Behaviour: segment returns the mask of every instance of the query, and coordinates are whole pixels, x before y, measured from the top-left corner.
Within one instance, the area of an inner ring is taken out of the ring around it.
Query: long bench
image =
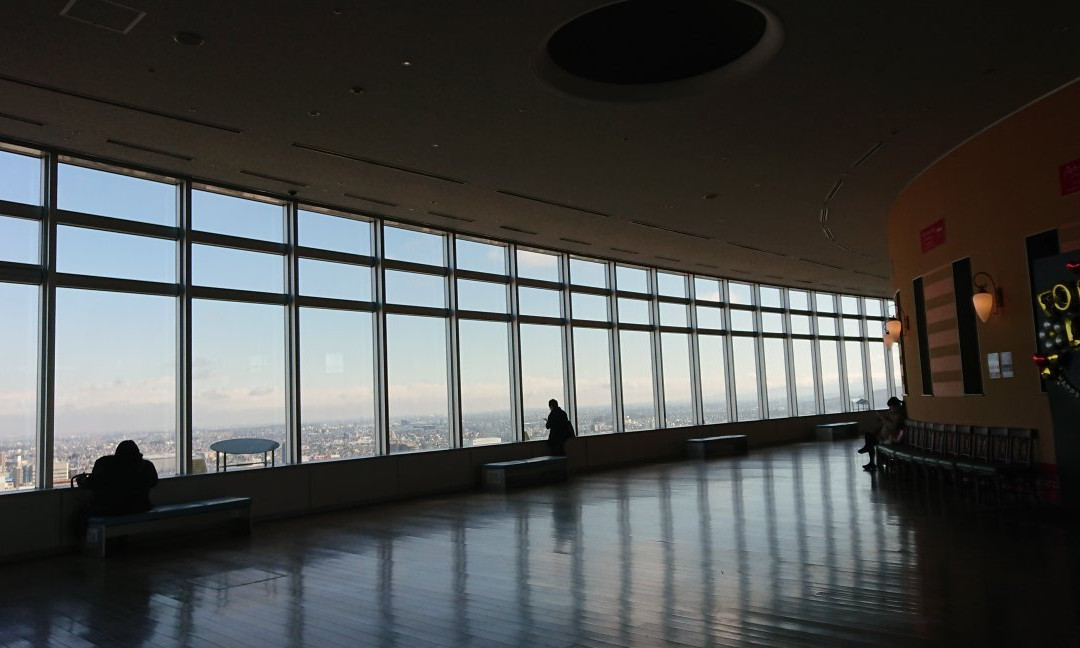
[[[858,423],[853,421],[847,421],[845,422],[839,422],[820,424],[814,426],[815,439],[819,441],[831,441],[839,439],[849,439],[858,437],[859,429]]]
[[[1014,481],[1023,483],[1037,499],[1033,458],[1036,433],[1031,429],[927,423],[908,419],[905,424],[904,443],[900,445],[879,445],[876,449],[881,467],[895,472],[905,471],[917,476],[937,476],[940,480],[950,476],[958,483],[966,481],[974,485],[977,498],[983,482],[991,482],[999,493],[1003,484]]]
[[[688,457],[701,459],[715,457],[745,455],[748,451],[747,439],[746,435],[726,435],[712,437],[688,439],[685,444]]]
[[[91,516],[88,521],[86,541],[88,545],[99,548],[101,556],[106,556],[109,539],[180,529],[188,529],[196,523],[201,525],[226,524],[239,533],[249,534],[251,530],[251,497],[223,497],[218,498],[158,506],[142,513],[112,516]]]
[[[563,481],[568,478],[567,458],[563,456],[542,456],[533,458],[483,464],[482,469],[482,476],[483,486],[489,490],[504,490],[515,487]]]

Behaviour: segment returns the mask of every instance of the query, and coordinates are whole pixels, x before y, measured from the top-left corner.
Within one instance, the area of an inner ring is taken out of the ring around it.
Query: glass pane
[[[386,303],[394,304],[440,308],[446,308],[446,297],[445,292],[446,278],[441,275],[433,275],[392,270],[385,270],[385,283]]]
[[[835,413],[845,411],[841,395],[841,379],[839,365],[839,342],[833,341],[819,340],[820,368],[820,376],[822,382],[824,413]]]
[[[893,382],[893,390],[892,394],[898,397],[904,395],[904,388],[902,378],[902,368],[901,361],[900,344],[894,344],[890,351],[892,356]]]
[[[726,387],[727,383],[725,359],[725,336],[703,335],[698,337],[702,397],[704,413],[704,420],[705,424],[720,423],[727,423],[730,419]]]
[[[652,346],[650,333],[641,331],[619,331],[623,406],[624,412],[624,430],[630,431],[656,428],[656,415],[654,403]]]
[[[843,329],[843,335],[847,337],[862,337],[862,333],[859,319],[844,318],[842,321]]]
[[[618,316],[619,323],[639,324],[651,324],[649,301],[641,300],[625,298],[617,298]]]
[[[795,382],[797,415],[802,416],[818,414],[814,384],[815,373],[813,368],[812,347],[813,342],[809,340],[792,340],[793,360],[793,367]]]
[[[818,324],[818,334],[822,336],[833,336],[837,335],[837,322],[835,317],[819,317],[817,318]]]
[[[461,320],[459,326],[461,401],[463,446],[467,447],[511,442],[515,440],[511,403],[509,346],[509,324],[504,322]]]
[[[177,185],[108,172],[67,164],[58,164],[57,199],[59,209],[169,226],[177,225]]]
[[[507,262],[507,250],[505,246],[478,242],[465,239],[456,239],[456,268],[461,269],[504,275],[508,275]]]
[[[751,332],[755,331],[753,312],[744,310],[733,309],[730,311],[731,327],[733,331],[742,331]]]
[[[661,333],[661,342],[665,411],[665,428],[695,425],[692,401],[689,335],[677,333]]]
[[[56,296],[55,439],[53,485],[66,486],[71,475],[91,471],[97,458],[113,453],[121,440],[134,439],[144,457],[154,464],[160,476],[176,475],[176,298],[170,297],[58,288]],[[206,368],[196,364],[196,375]]]
[[[554,290],[549,290],[527,287],[519,287],[519,314],[548,317],[562,317],[561,301],[562,292]]]
[[[606,263],[583,260],[584,259],[570,258],[570,276],[572,284],[604,288],[608,288],[607,275],[607,268]]]
[[[815,293],[815,298],[816,310],[820,312],[831,313],[837,312],[836,311],[834,300],[834,295],[827,293],[819,293]]]
[[[736,399],[736,418],[740,421],[756,420],[762,418],[758,400],[758,379],[755,338],[737,336],[732,338]]]
[[[665,326],[680,327],[689,327],[688,316],[688,307],[682,304],[660,303],[659,308],[661,325]]]
[[[765,307],[778,308],[782,307],[781,289],[775,287],[765,286],[759,286],[760,306]]]
[[[57,229],[57,268],[58,272],[127,279],[176,283],[176,255],[177,243],[172,240],[147,237],[100,230],[60,225]]]
[[[371,236],[372,224],[366,221],[316,212],[299,210],[297,223],[298,231],[298,242],[300,246],[340,252],[364,255],[372,255]]]
[[[445,267],[444,237],[441,235],[385,225],[383,230],[385,258],[436,266]]]
[[[787,364],[784,346],[784,340],[772,338],[765,338],[763,342],[764,361],[763,366],[765,370],[766,388],[768,403],[768,418],[779,418],[791,416],[788,405],[787,372]]]
[[[192,302],[193,356],[193,394],[192,399],[193,431],[192,456],[197,472],[202,464],[210,471],[215,471],[216,452],[209,447],[215,442],[228,439],[255,438],[275,441],[283,446],[276,450],[275,462],[280,465],[286,461],[285,443],[286,401],[284,306],[196,299]],[[261,468],[263,456],[259,455],[228,455],[228,464],[257,462]]]
[[[544,280],[555,282],[560,281],[559,268],[559,257],[555,255],[519,249],[517,253],[517,273],[519,277]],[[548,410],[545,405],[545,417]]]
[[[846,341],[844,347],[849,397],[850,401],[848,411],[856,411],[868,409],[870,404],[867,395],[864,383],[863,355],[862,342]]]
[[[609,321],[608,308],[608,298],[604,296],[581,293],[573,293],[571,297],[572,301],[572,315],[574,319],[597,321]]]
[[[883,315],[881,299],[864,298],[863,302],[866,315],[869,317],[879,317]]]
[[[616,268],[616,288],[619,290],[643,293],[651,293],[648,280],[648,272],[643,269],[617,265]]]
[[[610,331],[604,329],[582,328],[574,328],[574,357],[578,434],[582,435],[611,433],[615,431],[612,400],[611,373],[612,358],[611,354]]]
[[[700,329],[709,329],[720,330],[724,328],[723,323],[723,312],[722,308],[700,306],[696,306],[697,324]]]
[[[371,456],[377,454],[377,435],[374,418],[375,397],[373,353],[373,318],[372,313],[311,308],[300,308],[300,359],[302,442],[301,462],[307,462]]]
[[[684,298],[687,297],[687,280],[685,275],[657,272],[658,295]]]
[[[444,449],[451,447],[447,375],[447,319],[389,314],[386,316],[389,434],[389,453],[397,453]]]
[[[722,301],[721,281],[717,280],[699,277],[695,277],[695,299],[707,301]]]
[[[845,295],[840,297],[842,313],[846,315],[859,315],[859,298]]]
[[[282,205],[200,190],[192,190],[192,227],[196,230],[275,242],[283,242],[283,225],[284,209]]]
[[[40,206],[42,202],[42,162],[41,158],[18,154],[0,150],[0,200],[16,202]]]
[[[372,301],[372,267],[302,258],[299,261],[299,284],[300,294],[305,296],[366,301]]]
[[[810,316],[794,314],[790,316],[791,328],[791,333],[799,335],[807,335],[811,334]]]
[[[788,290],[788,296],[789,308],[793,310],[810,310],[810,306],[808,293],[806,291]]]
[[[278,293],[284,292],[284,270],[283,257],[279,255],[206,245],[196,244],[192,246],[192,280],[194,285],[212,287]]]
[[[784,331],[783,321],[784,317],[782,314],[778,313],[763,312],[761,315],[762,325],[762,331],[766,333],[783,333]]]
[[[0,216],[0,261],[5,261],[30,264],[40,264],[40,239],[41,225],[38,221]]]
[[[729,302],[733,304],[739,304],[750,305],[753,303],[752,296],[752,286],[748,284],[728,281],[728,292]]]
[[[507,286],[506,284],[457,279],[457,291],[458,309],[465,310],[504,313],[508,312],[507,299]]]
[[[544,424],[550,410],[547,404],[550,399],[555,399],[565,406],[565,391],[563,379],[563,344],[561,327],[525,324],[520,325],[523,407],[525,440],[546,440],[548,432]]]
[[[886,368],[886,351],[884,343],[871,341],[869,345],[870,376],[872,392],[871,405],[872,409],[884,409],[889,396],[889,379]]]
[[[0,319],[0,374],[0,455],[4,456],[0,464],[0,490],[21,490],[35,487],[37,448],[36,442],[38,321],[39,286],[0,283],[0,302],[3,306],[3,315]]]

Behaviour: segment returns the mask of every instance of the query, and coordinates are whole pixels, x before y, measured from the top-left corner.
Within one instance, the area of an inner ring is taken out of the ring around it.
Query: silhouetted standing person
[[[95,463],[91,475],[81,475],[75,479],[79,487],[93,492],[91,515],[119,515],[143,512],[153,508],[148,494],[150,489],[158,483],[158,476],[154,465],[149,461],[144,459],[136,443],[131,440],[124,440],[117,447],[115,454],[101,457]]]
[[[549,403],[550,412],[546,420],[545,426],[549,431],[548,444],[552,455],[565,455],[565,444],[567,439],[576,435],[565,411],[559,407],[557,400],[551,399]]]

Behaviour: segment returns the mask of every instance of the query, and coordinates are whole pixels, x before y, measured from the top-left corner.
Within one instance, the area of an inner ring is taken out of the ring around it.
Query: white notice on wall
[[[1010,378],[1014,377],[1013,366],[1012,352],[1000,352],[1001,374],[1003,378]]]
[[[987,362],[989,377],[991,379],[997,379],[1001,378],[1000,354],[996,352],[987,354]]]

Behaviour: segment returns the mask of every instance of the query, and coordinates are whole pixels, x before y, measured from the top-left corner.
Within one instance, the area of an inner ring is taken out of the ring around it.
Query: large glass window
[[[396,453],[444,449],[452,446],[448,414],[447,351],[447,320],[442,318],[388,314],[386,318],[389,437],[389,453]]]
[[[216,456],[210,445],[219,440],[242,438],[272,439],[283,446],[276,453],[277,464],[284,463],[285,427],[286,418],[284,306],[197,299],[192,302],[192,340],[193,354],[192,409],[193,427],[192,458],[195,471],[202,465],[214,471]],[[245,463],[254,457],[229,457],[229,462]]]
[[[839,365],[839,342],[826,340],[818,340],[820,361],[819,370],[822,387],[824,413],[835,413],[845,411],[845,405],[842,400],[841,377]]]
[[[717,302],[722,301],[722,286],[719,280],[700,277],[695,277],[694,281],[695,291],[695,299],[701,301],[708,301]]]
[[[71,475],[92,470],[96,458],[113,453],[120,440],[134,439],[146,459],[153,462],[161,476],[176,474],[176,365],[175,298],[170,297],[59,288],[56,295],[55,437],[53,485],[66,486]],[[196,376],[206,367],[196,367]]]
[[[445,266],[444,235],[386,225],[383,227],[384,251],[386,259],[403,261],[436,266]]]
[[[768,418],[776,418],[792,416],[788,404],[788,395],[787,380],[788,370],[784,345],[784,340],[776,338],[764,338],[763,345],[766,391],[768,403]]]
[[[729,302],[733,304],[748,305],[753,305],[752,288],[750,284],[728,281],[728,290]]]
[[[699,359],[701,378],[701,389],[705,424],[718,423],[727,423],[730,419],[727,394],[727,384],[725,358],[725,337],[712,335],[702,335],[698,337]]]
[[[720,330],[724,328],[723,319],[723,312],[722,308],[697,305],[696,308],[697,322],[698,328],[707,329]]]
[[[176,241],[79,227],[60,225],[57,229],[57,268],[58,272],[171,283],[176,281]]]
[[[661,342],[665,411],[665,427],[674,427],[687,426],[695,424],[692,398],[689,335],[678,333],[661,333]]]
[[[762,332],[769,333],[780,334],[784,332],[784,328],[783,321],[784,317],[781,313],[767,312],[761,312]]]
[[[439,308],[446,308],[446,278],[443,276],[393,270],[385,270],[385,296],[387,304],[395,304]]]
[[[760,306],[771,308],[778,308],[782,307],[782,297],[780,288],[768,286],[760,286],[759,290]]]
[[[793,368],[795,383],[795,398],[798,416],[805,416],[817,414],[818,410],[815,392],[815,373],[813,363],[813,341],[805,339],[792,339],[792,350]]]
[[[811,329],[810,316],[804,315],[797,315],[793,314],[790,316],[791,328],[791,334],[806,335],[811,334]]]
[[[456,268],[502,275],[507,275],[507,252],[505,246],[479,242],[466,239],[456,239]]]
[[[574,343],[575,388],[577,411],[577,432],[581,435],[614,433],[614,423],[611,381],[611,353],[610,330],[576,327],[573,329]]]
[[[904,394],[904,388],[902,376],[902,369],[900,348],[900,344],[894,344],[891,350],[893,375],[892,374],[893,384],[893,395],[900,396]]]
[[[650,302],[643,300],[624,298],[617,298],[618,320],[621,323],[636,324],[650,324],[651,320],[650,311]]]
[[[194,230],[275,242],[283,242],[284,212],[283,205],[203,190],[192,190],[192,226]]]
[[[882,409],[886,407],[886,403],[889,397],[889,378],[886,367],[886,357],[887,351],[883,342],[870,341],[869,345],[870,377],[872,393],[871,407],[875,409]]]
[[[0,200],[36,205],[42,205],[42,162],[41,158],[4,151],[0,150]]]
[[[461,320],[459,324],[460,374],[462,433],[464,447],[511,442],[515,440],[511,403],[509,348],[509,324],[504,322]]]
[[[624,415],[624,430],[629,431],[656,428],[656,414],[654,402],[653,375],[652,336],[648,331],[619,331],[622,392]]]
[[[657,277],[658,295],[683,298],[687,297],[687,280],[685,275],[675,274],[663,272],[658,272]]]
[[[0,320],[0,393],[0,491],[26,489],[35,487],[37,454],[36,422],[37,400],[38,306],[40,291],[39,286],[0,283],[0,301],[4,313]]]
[[[575,258],[570,258],[570,278],[572,284],[582,286],[588,286],[600,288],[607,288],[608,284],[607,279],[607,267],[604,263]]]
[[[738,309],[732,308],[730,312],[731,327],[733,331],[755,332],[754,315],[752,311]]]
[[[835,295],[828,293],[823,293],[819,292],[815,294],[815,303],[817,311],[825,313],[836,313],[835,299]]]
[[[208,245],[197,244],[192,246],[192,281],[194,285],[221,288],[277,293],[284,292],[284,260],[281,255]]]
[[[302,462],[372,456],[378,452],[374,412],[375,403],[372,314],[367,312],[304,308],[300,312],[300,354]]]
[[[520,325],[522,388],[524,428],[528,440],[547,439],[547,431],[544,424],[550,410],[547,405],[549,399],[557,399],[561,405],[565,405],[565,393],[563,367],[563,349],[562,328],[555,326],[524,324]]]
[[[361,255],[372,255],[371,235],[372,223],[354,218],[304,210],[298,210],[298,242],[300,246]]]
[[[559,269],[559,257],[551,254],[519,249],[517,253],[517,273],[519,277],[557,282],[560,280]]]
[[[523,315],[539,316],[556,318],[561,317],[562,293],[558,291],[527,287],[519,287],[519,312]]]
[[[573,318],[579,320],[604,321],[609,321],[608,306],[608,297],[584,293],[573,293],[571,297],[572,313]]]
[[[736,418],[740,421],[756,420],[762,418],[758,397],[758,380],[757,357],[755,339],[750,337],[736,336],[732,340],[736,402]]]
[[[40,264],[40,247],[41,225],[38,221],[26,219],[8,217],[0,215],[0,261],[5,261],[30,264]]]
[[[303,258],[299,260],[299,292],[304,296],[362,301],[372,301],[372,267]]]
[[[846,373],[848,382],[849,404],[850,410],[868,409],[870,405],[864,384],[863,355],[862,343],[855,341],[844,341],[844,347],[846,366]]]
[[[688,326],[688,307],[683,304],[662,302],[659,304],[660,324],[663,326],[677,327],[684,328]]]
[[[458,279],[457,284],[458,309],[486,312],[506,313],[508,309],[507,304],[507,284]]]
[[[809,296],[806,291],[788,290],[788,296],[789,308],[792,310],[801,310],[805,311],[810,310]]]
[[[641,293],[651,293],[648,280],[648,272],[644,269],[618,265],[616,267],[616,289],[623,291],[629,291]]]
[[[57,204],[60,209],[135,221],[171,226],[176,226],[177,185],[63,163],[58,165]]]

